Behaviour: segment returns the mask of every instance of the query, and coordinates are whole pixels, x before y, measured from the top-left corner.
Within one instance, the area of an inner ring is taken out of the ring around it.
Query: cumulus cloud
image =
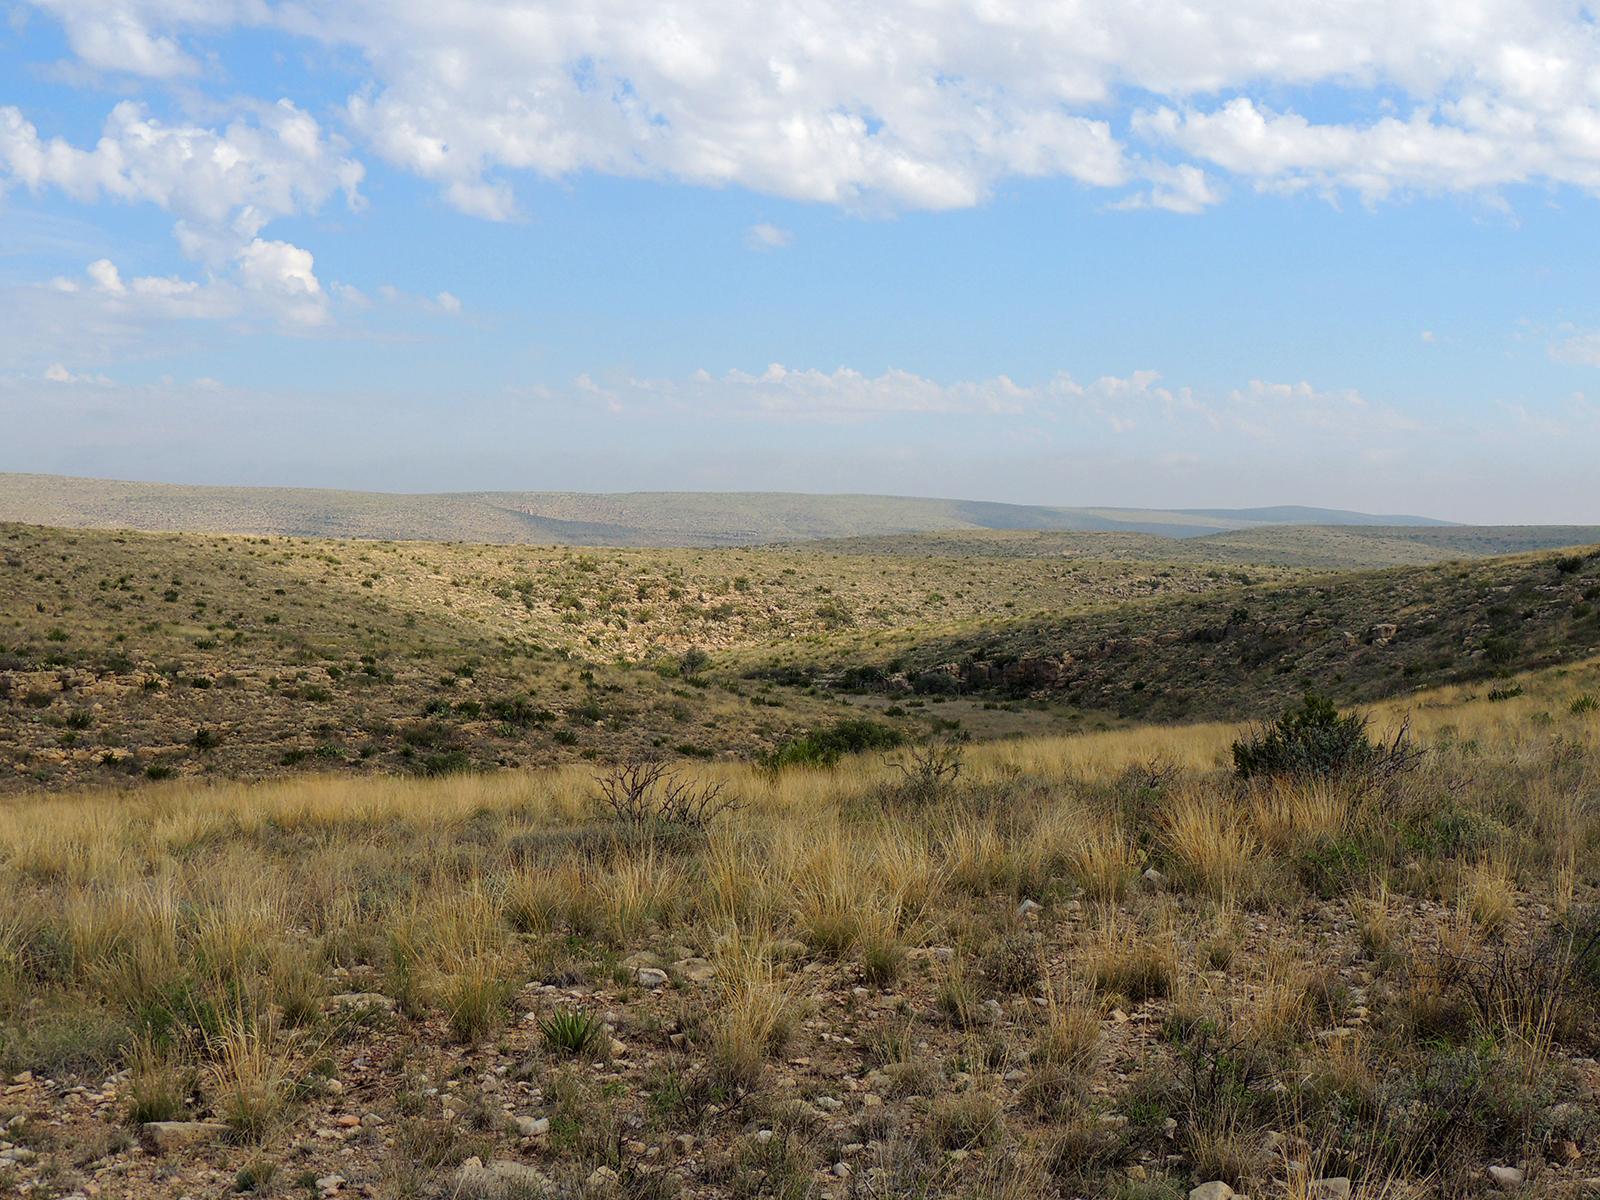
[[[312,117],[287,100],[262,107],[219,130],[192,125],[174,125],[152,117],[143,106],[130,100],[114,106],[94,147],[84,149],[59,138],[44,138],[16,106],[0,106],[0,180],[37,191],[55,188],[81,202],[103,199],[154,204],[178,216],[197,258],[211,245],[220,244],[231,254],[258,234],[273,219],[317,209],[332,195],[342,191],[350,203],[358,204],[362,165],[340,153]]]
[[[347,102],[348,121],[383,158],[436,182],[450,205],[489,220],[516,216],[515,172],[557,177],[583,171],[668,178],[841,205],[943,209],[979,203],[1007,178],[1065,177],[1095,188],[1132,189],[1122,205],[1194,212],[1220,200],[1217,171],[1270,187],[1354,190],[1371,201],[1406,190],[1474,190],[1536,181],[1600,189],[1600,47],[1584,9],[1552,0],[1493,0],[1441,10],[1437,0],[1353,0],[1337,5],[1298,5],[1269,0],[1155,0],[1140,4],[1019,5],[885,0],[864,20],[858,7],[829,0],[785,0],[751,7],[697,0],[662,7],[628,0],[316,0],[277,6],[262,0],[35,0],[61,22],[73,51],[86,66],[161,79],[198,72],[206,37],[240,25],[265,26],[360,54],[369,77]],[[1315,87],[1332,119],[1314,120],[1283,99]],[[1133,96],[1144,108],[1127,123],[1142,147],[1129,151],[1115,134]]]
[[[290,243],[255,239],[243,247],[225,272],[200,279],[187,279],[177,276],[141,276],[125,278],[116,264],[106,258],[89,263],[82,279],[59,277],[49,282],[48,291],[75,298],[89,310],[130,323],[166,320],[208,320],[237,317],[262,317],[290,326],[318,326],[329,318],[328,295],[317,278],[311,253]]]

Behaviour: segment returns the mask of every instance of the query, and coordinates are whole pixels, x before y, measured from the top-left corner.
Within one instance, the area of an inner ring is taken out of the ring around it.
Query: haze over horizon
[[[1506,0],[1467,11],[1365,0],[1332,10],[1206,0],[1020,10],[886,3],[869,25],[828,4],[782,4],[758,15],[699,1],[671,7],[495,0],[192,3],[188,0],[37,0],[0,6],[0,469],[117,479],[401,491],[783,491],[948,497],[1060,506],[1230,508],[1293,504],[1484,523],[1598,523],[1600,188],[1600,37],[1584,13],[1548,0]]]

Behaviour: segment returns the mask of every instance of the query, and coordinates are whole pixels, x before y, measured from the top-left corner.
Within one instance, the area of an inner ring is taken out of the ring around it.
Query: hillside
[[[759,676],[808,686],[820,682],[875,695],[897,706],[910,696],[980,695],[1045,697],[1084,710],[1149,721],[1260,716],[1313,689],[1345,702],[1368,701],[1442,683],[1486,678],[1513,670],[1572,661],[1600,651],[1600,549],[1329,575],[1270,585],[1223,587],[1201,596],[1158,599],[1138,606],[1113,604],[1071,616],[984,622],[948,636],[843,641],[814,656],[786,647],[776,662],[751,668]]]
[[[0,525],[0,747],[7,766],[0,789],[114,781],[167,772],[252,776],[311,769],[427,771],[621,756],[650,748],[680,754],[754,754],[849,709],[831,698],[752,688],[728,665],[790,645],[825,647],[840,637],[945,636],[1010,617],[1081,611],[1237,585],[1239,573],[1210,567],[1051,561],[831,557],[782,550],[609,550],[151,534]],[[1049,715],[1019,716],[994,725],[991,733],[1053,728]],[[1269,567],[1246,576],[1261,581],[1289,576]]]
[[[1335,510],[1209,510],[1205,512],[1027,506],[975,501],[862,495],[814,495],[771,493],[630,493],[494,492],[416,495],[289,488],[211,487],[96,480],[44,475],[0,474],[0,520],[68,527],[411,540],[453,540],[483,543],[666,546],[742,545],[813,538],[895,534],[933,530],[1007,529],[1130,532],[1182,538],[1270,523],[1276,514],[1328,524],[1380,520],[1433,524],[1426,518],[1378,518]]]
[[[689,763],[676,782],[737,801],[705,827],[640,825],[609,812],[582,768],[405,781],[321,777],[245,785],[176,784],[0,802],[0,1123],[0,1193],[22,1197],[372,1197],[379,1200],[1168,1200],[1212,1196],[1571,1200],[1592,1194],[1600,1047],[1596,668],[1518,678],[1519,697],[1423,695],[1413,730],[1425,752],[1373,787],[1325,779],[1243,784],[1224,766],[1236,729],[1216,724],[970,746],[960,776],[918,785],[872,754],[820,771]]]

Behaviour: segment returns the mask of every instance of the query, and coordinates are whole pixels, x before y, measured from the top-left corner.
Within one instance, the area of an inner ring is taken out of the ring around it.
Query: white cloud
[[[89,263],[84,279],[56,278],[46,285],[47,290],[76,302],[82,315],[128,327],[168,320],[262,319],[293,328],[322,325],[329,317],[328,297],[315,273],[311,252],[285,242],[257,239],[242,248],[226,271],[195,280],[172,276],[124,277],[117,265],[106,258]]]
[[[1600,331],[1579,331],[1549,345],[1548,353],[1553,360],[1571,365],[1600,366]]]
[[[200,259],[227,258],[252,239],[273,219],[317,209],[338,191],[353,205],[360,203],[361,164],[341,154],[312,117],[285,99],[275,104],[256,106],[251,114],[219,130],[162,122],[132,100],[116,104],[93,147],[85,150],[59,138],[44,138],[16,106],[0,106],[0,179],[37,191],[55,188],[84,203],[102,199],[155,204],[178,217],[185,250]]]
[[[286,320],[305,325],[321,324],[327,317],[327,299],[313,269],[313,257],[309,251],[285,242],[264,240],[256,238],[237,255],[239,279],[245,288],[266,298],[268,303],[277,307]]]
[[[768,223],[757,223],[746,230],[745,243],[749,249],[767,251],[785,248],[793,242],[793,235],[791,231]]]
[[[1154,186],[1145,191],[1139,192],[1113,206],[1125,210],[1148,208],[1192,215],[1220,202],[1223,196],[1201,168],[1188,164],[1171,165],[1160,163],[1147,163],[1139,173]]]
[[[114,382],[103,374],[74,374],[63,363],[55,362],[46,368],[42,376],[45,381],[58,384],[91,384],[109,386]]]
[[[312,118],[287,100],[259,107],[220,130],[161,122],[132,101],[115,105],[94,147],[83,149],[58,138],[43,138],[17,107],[0,106],[0,182],[35,190],[58,189],[84,203],[101,199],[154,204],[178,217],[175,231],[181,250],[208,271],[202,280],[148,276],[125,282],[115,263],[103,258],[88,265],[89,295],[102,310],[140,318],[215,318],[250,313],[295,326],[319,325],[328,318],[328,300],[314,272],[311,252],[287,242],[264,239],[258,234],[274,219],[314,210],[341,190],[352,207],[360,203],[361,164],[343,155]],[[56,280],[55,290],[70,293],[81,287],[75,280]]]
[[[1042,5],[884,0],[869,15],[838,0],[780,0],[765,6],[694,0],[662,7],[633,0],[309,0],[278,6],[262,0],[35,0],[60,20],[77,57],[92,68],[166,78],[200,71],[207,37],[237,25],[266,25],[359,53],[370,78],[348,99],[348,118],[380,156],[437,183],[455,208],[493,220],[516,216],[513,172],[559,177],[583,171],[668,178],[854,207],[953,208],[979,203],[1007,178],[1064,177],[1098,189],[1142,185],[1127,204],[1193,212],[1219,200],[1218,170],[1269,187],[1354,190],[1371,201],[1404,190],[1471,190],[1549,181],[1600,191],[1600,42],[1583,7],[1549,0],[1489,0],[1441,7],[1439,0],[1352,0],[1336,5],[1283,4],[1280,0],[1163,0]],[[1150,161],[1118,144],[1113,123],[1131,95],[1149,106],[1131,127],[1170,160]],[[1280,99],[1317,87],[1320,111],[1348,114],[1315,122]]]
[[[830,372],[772,364],[758,374],[737,370],[715,375],[703,369],[682,380],[631,378],[599,383],[586,374],[573,381],[576,391],[619,413],[665,412],[699,416],[846,423],[878,419],[963,416],[1018,422],[1114,439],[1132,438],[1191,449],[1196,438],[1245,439],[1262,444],[1314,433],[1320,438],[1362,441],[1382,436],[1421,433],[1423,425],[1393,409],[1369,402],[1352,390],[1321,390],[1307,382],[1279,383],[1260,381],[1207,398],[1190,388],[1166,386],[1155,371],[1140,371],[1081,383],[1063,371],[1037,384],[1022,384],[1006,375],[946,383],[895,368],[872,376],[843,366]]]

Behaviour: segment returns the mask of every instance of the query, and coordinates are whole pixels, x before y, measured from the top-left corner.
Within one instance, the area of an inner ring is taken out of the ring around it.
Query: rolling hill
[[[1293,567],[1328,570],[1417,565],[1600,544],[1600,526],[1378,526],[1349,524],[1262,526],[1179,539],[1146,533],[1006,530],[958,530],[813,540],[796,544],[796,549],[822,554],[909,557],[1088,559],[1099,561]]]
[[[1378,517],[1339,510],[1301,508],[1173,511],[1114,508],[1061,508],[946,499],[861,495],[659,492],[600,494],[561,492],[503,492],[404,494],[289,488],[219,487],[98,480],[34,474],[0,474],[0,520],[61,527],[520,544],[623,546],[733,546],[822,538],[886,535],[948,530],[997,530],[1111,532],[1187,538],[1278,523],[1282,519],[1326,525],[1402,524],[1435,527],[1443,524],[1424,517]]]
[[[913,736],[933,718],[984,737],[1063,731],[1131,720],[1262,716],[1311,686],[1347,701],[1394,697],[1419,687],[1562,663],[1600,650],[1600,559],[1593,554],[1546,554],[1330,574],[1283,567],[1011,556],[821,554],[802,544],[762,548],[564,548],[76,530],[0,525],[0,708],[0,792],[196,774],[251,778],[306,770],[432,772],[655,754],[752,757],[833,720],[867,712]]]

